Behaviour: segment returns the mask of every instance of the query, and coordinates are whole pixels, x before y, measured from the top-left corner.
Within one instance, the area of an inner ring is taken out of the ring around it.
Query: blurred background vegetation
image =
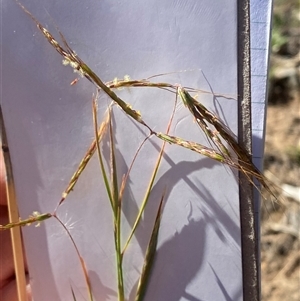
[[[299,241],[300,235],[300,50],[300,0],[274,0],[273,20],[269,77],[269,85],[267,117],[267,124],[264,169],[265,175],[273,181],[280,187],[284,189],[278,196],[283,199],[283,204],[275,204],[271,202],[263,202],[262,207],[261,249],[262,296],[262,301],[300,301],[300,245]]]

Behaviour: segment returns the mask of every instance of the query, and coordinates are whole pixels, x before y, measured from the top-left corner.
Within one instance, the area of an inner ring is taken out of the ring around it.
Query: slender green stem
[[[118,209],[116,222],[115,225],[114,237],[115,239],[115,245],[116,257],[117,265],[118,285],[118,300],[120,301],[124,301],[124,287],[123,270],[122,266],[123,262],[123,256],[121,253],[121,211],[122,210]]]
[[[162,146],[156,163],[153,172],[148,186],[146,191],[145,196],[133,226],[128,238],[124,246],[122,253],[123,255],[126,250],[134,234],[139,223],[141,218],[149,199],[156,176],[162,159],[163,155],[165,149],[166,141],[163,141],[163,145]],[[170,119],[168,124],[166,133],[168,134],[170,130],[172,122],[174,118],[177,102],[177,93],[176,95],[176,99],[171,115]]]
[[[113,132],[111,118],[109,121],[110,149],[110,157],[111,179],[111,188],[113,204],[114,222],[114,238],[116,255],[116,259],[118,280],[118,297],[119,301],[124,301],[124,289],[123,270],[122,265],[123,261],[123,257],[121,251],[121,205],[122,203],[120,198],[119,200],[119,194],[117,174],[117,165],[115,155],[115,148],[113,136]]]

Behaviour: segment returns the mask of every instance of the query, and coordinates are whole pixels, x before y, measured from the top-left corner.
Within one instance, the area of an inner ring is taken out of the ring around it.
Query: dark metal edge
[[[240,184],[239,186],[240,208],[241,237],[243,282],[243,301],[258,301],[260,298],[259,271],[259,247],[257,239],[255,214],[254,207],[254,194],[253,187],[247,178],[240,172],[239,177]],[[237,43],[238,65],[238,142],[245,147],[248,152],[252,154],[252,138],[251,115],[251,93],[250,50],[250,0],[239,0],[237,3],[238,25],[238,39]]]

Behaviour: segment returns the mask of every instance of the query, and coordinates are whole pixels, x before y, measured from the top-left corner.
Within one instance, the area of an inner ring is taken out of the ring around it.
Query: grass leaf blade
[[[107,193],[108,196],[111,204],[112,209],[114,209],[112,195],[108,179],[104,165],[103,159],[100,148],[100,139],[101,139],[103,135],[100,136],[98,133],[98,128],[97,111],[97,107],[96,103],[97,95],[96,96],[93,100],[93,118],[95,137],[95,142],[99,161],[100,167],[104,182]],[[104,124],[107,125],[110,121],[110,112],[108,112],[108,118],[106,123]]]
[[[111,119],[110,117],[109,126],[110,148],[111,148],[110,154],[110,158],[111,178],[111,193],[113,204],[114,212],[116,216],[118,212],[118,208],[120,205],[118,201],[119,198],[117,172],[117,166],[115,154],[115,148],[113,136],[113,132]]]
[[[165,195],[165,191],[161,198],[160,203],[155,221],[149,244],[147,248],[144,263],[139,281],[136,294],[135,301],[142,301],[145,295],[150,277],[155,257],[159,231],[162,212],[162,206]]]

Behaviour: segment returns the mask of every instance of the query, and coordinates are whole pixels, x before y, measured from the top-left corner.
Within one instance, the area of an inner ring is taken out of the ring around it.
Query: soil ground
[[[262,301],[300,301],[300,14],[300,0],[274,0],[272,36],[272,53],[270,63],[270,84],[267,115],[264,174],[279,187],[285,184],[290,185],[296,192],[293,197],[286,197],[280,188],[276,197],[280,199],[280,204],[269,201],[263,202],[261,213],[261,275]]]
[[[300,192],[298,192],[298,201],[294,198],[283,197],[282,192],[277,195],[282,200],[282,204],[278,204],[270,202],[264,202],[262,206],[261,251],[262,301],[300,301],[300,295]],[[265,154],[265,175],[279,186],[283,184],[288,184],[296,187],[300,187],[300,90],[299,85],[292,91],[288,101],[282,102],[268,106]]]

